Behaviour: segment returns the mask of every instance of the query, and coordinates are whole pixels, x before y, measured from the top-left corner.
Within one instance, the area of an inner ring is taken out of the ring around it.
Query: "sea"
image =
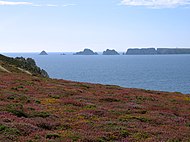
[[[49,53],[47,56],[39,55],[39,53],[3,53],[10,57],[18,57],[33,58],[36,62],[39,67],[46,70],[51,78],[61,79],[74,81],[81,82],[86,82],[103,84],[116,85],[123,87],[130,88],[140,88],[148,90],[154,90],[174,92],[180,92],[186,94],[190,94],[190,55],[186,54],[182,55],[117,55],[92,55],[94,56],[86,55],[72,55],[72,52],[65,55],[61,55],[61,53]]]

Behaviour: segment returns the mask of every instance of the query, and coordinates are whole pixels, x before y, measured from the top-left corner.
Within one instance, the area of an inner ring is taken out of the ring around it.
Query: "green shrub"
[[[126,137],[130,135],[129,131],[125,130],[121,130],[120,132],[121,136],[125,138]]]
[[[45,118],[50,116],[51,115],[47,112],[32,112],[34,113],[29,116],[32,117],[40,117]]]
[[[144,117],[138,116],[129,115],[126,115],[119,117],[119,120],[121,121],[125,121],[134,120],[132,119],[137,120],[138,120],[142,122],[148,122],[151,120],[149,119]]]
[[[1,124],[0,125],[0,132],[5,130],[7,127]]]
[[[56,99],[60,99],[60,96],[58,95],[50,95],[49,97]]]
[[[9,135],[7,136],[13,135],[17,136],[21,134],[20,133],[18,129],[5,126],[5,125],[0,124],[0,134]]]
[[[95,110],[96,108],[96,106],[94,105],[88,105],[84,106],[85,109],[90,110]]]
[[[41,104],[41,101],[40,100],[36,100],[35,103],[40,104]]]
[[[9,104],[7,107],[7,111],[10,112],[18,117],[28,117],[28,116],[24,111],[23,105],[18,103],[19,104]]]
[[[58,134],[47,134],[46,137],[46,139],[53,139],[60,138],[60,135]]]
[[[121,101],[115,98],[104,98],[99,100],[101,101],[99,102],[118,102]]]
[[[134,133],[134,138],[138,140],[144,140],[148,138],[149,137],[147,133],[145,132],[141,132],[143,133],[139,132],[135,134]]]
[[[188,127],[190,127],[190,122],[185,125]]]

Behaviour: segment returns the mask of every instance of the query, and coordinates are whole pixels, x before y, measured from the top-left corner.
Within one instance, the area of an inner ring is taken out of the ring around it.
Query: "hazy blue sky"
[[[85,48],[90,48],[95,51],[102,51],[108,48],[117,50],[118,51],[126,51],[127,48],[132,47],[190,47],[190,0],[24,0],[9,0],[5,1],[0,1],[0,52],[40,52],[41,50],[66,52],[83,50]]]

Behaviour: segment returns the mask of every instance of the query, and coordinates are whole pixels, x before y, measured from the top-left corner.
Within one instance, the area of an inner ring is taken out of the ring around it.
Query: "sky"
[[[89,48],[97,52],[103,51],[107,49],[114,49],[123,52],[130,48],[169,47],[186,48],[190,47],[190,0],[8,0],[0,1],[0,52],[39,52],[43,50],[50,52],[71,52],[80,51],[85,48]]]

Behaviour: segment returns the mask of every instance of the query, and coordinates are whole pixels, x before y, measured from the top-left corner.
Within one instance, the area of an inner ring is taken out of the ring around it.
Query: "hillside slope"
[[[26,59],[22,57],[13,58],[7,57],[3,55],[0,54],[0,71],[9,72],[7,73],[16,72],[20,73],[18,72],[26,73],[32,75],[44,77],[49,77],[47,72],[45,70],[41,69],[38,67],[33,59],[29,58]]]
[[[54,142],[67,142],[71,141],[94,142],[114,141],[129,142],[143,141],[144,142],[158,142],[162,141],[171,142],[178,142],[182,141],[186,142],[190,142],[190,96],[177,93],[173,93],[135,89],[129,89],[116,86],[95,84],[71,82],[72,81],[58,80],[34,76],[21,72],[13,72],[10,67],[11,74],[3,71],[0,74],[0,142],[40,142],[38,141],[44,142],[49,141]]]

